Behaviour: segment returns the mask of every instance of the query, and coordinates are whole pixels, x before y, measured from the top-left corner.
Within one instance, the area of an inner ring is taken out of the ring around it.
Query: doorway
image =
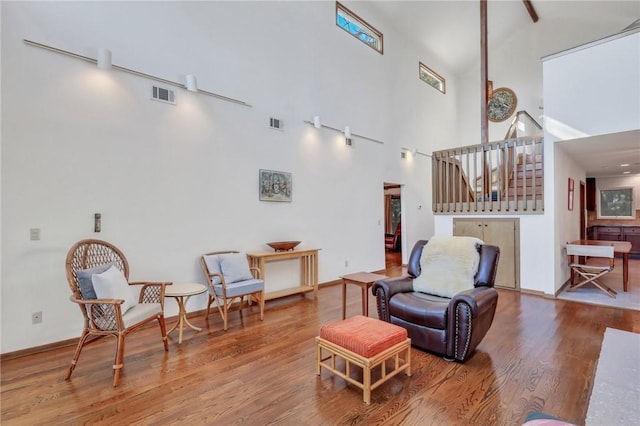
[[[587,239],[586,232],[586,213],[585,215],[586,209],[586,183],[580,180],[580,195],[579,199],[580,215],[580,239],[583,240]]]
[[[401,189],[401,185],[392,183],[384,183],[384,230],[385,264],[386,268],[402,265],[402,230],[401,220],[402,214]]]

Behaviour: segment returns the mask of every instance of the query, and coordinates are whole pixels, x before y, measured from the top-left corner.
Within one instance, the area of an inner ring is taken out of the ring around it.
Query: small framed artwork
[[[568,210],[572,212],[574,205],[574,179],[570,178],[568,178]]]
[[[292,177],[291,173],[269,170],[259,169],[259,201],[291,202],[292,188]]]

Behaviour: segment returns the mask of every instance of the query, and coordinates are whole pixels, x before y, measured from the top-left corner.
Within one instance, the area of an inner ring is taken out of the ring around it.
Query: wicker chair
[[[209,288],[209,297],[206,314],[208,319],[211,304],[215,301],[219,312],[223,320],[223,329],[227,331],[228,321],[228,313],[234,301],[239,300],[239,311],[242,316],[244,296],[247,296],[249,305],[253,299],[260,307],[260,320],[264,320],[264,306],[265,302],[264,287],[264,282],[260,277],[260,270],[249,266],[246,255],[242,254],[236,257],[240,264],[241,268],[235,267],[235,271],[225,270],[224,258],[240,254],[236,251],[218,251],[205,254],[201,256],[200,263]],[[240,262],[241,257],[244,261]]]
[[[84,327],[75,351],[73,359],[67,373],[66,380],[70,379],[84,345],[105,336],[113,336],[116,340],[116,348],[113,386],[118,385],[124,361],[124,340],[129,333],[138,329],[150,321],[157,320],[160,326],[165,351],[169,350],[163,309],[165,286],[171,284],[163,282],[129,282],[129,265],[122,252],[110,243],[95,239],[85,239],[74,244],[68,252],[66,260],[66,275],[72,294],[70,300],[78,305],[84,317]],[[100,271],[105,271],[114,265],[123,275],[129,285],[141,285],[138,301],[124,313],[122,307],[125,300],[117,298],[108,298],[98,299],[92,286],[90,290],[95,298],[87,294],[87,286],[81,282],[86,279],[92,282]],[[93,340],[87,340],[89,336],[96,336]]]

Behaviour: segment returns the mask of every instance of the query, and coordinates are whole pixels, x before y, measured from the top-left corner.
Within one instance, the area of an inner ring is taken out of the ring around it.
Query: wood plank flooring
[[[312,295],[296,296],[267,302],[264,322],[260,321],[257,307],[230,315],[229,330],[225,333],[217,311],[206,319],[201,315],[189,318],[194,325],[204,327],[199,333],[187,329],[182,345],[178,345],[175,333],[170,336],[170,352],[164,353],[157,325],[128,336],[120,387],[112,388],[112,365],[115,348],[113,340],[103,340],[85,348],[70,382],[63,380],[74,350],[73,346],[1,362],[1,424],[6,425],[98,424],[343,425],[519,425],[529,411],[544,411],[580,425],[584,422],[605,327],[640,333],[640,312],[560,301],[501,289],[497,312],[492,328],[475,353],[465,364],[452,363],[412,347],[412,376],[399,375],[372,392],[372,404],[364,405],[361,391],[326,372],[315,376],[315,338],[321,325],[341,319],[341,286],[321,287],[317,301]],[[347,315],[359,314],[360,289],[349,285]],[[370,315],[376,317],[375,298],[370,298]],[[398,274],[402,268],[392,266],[387,274]]]

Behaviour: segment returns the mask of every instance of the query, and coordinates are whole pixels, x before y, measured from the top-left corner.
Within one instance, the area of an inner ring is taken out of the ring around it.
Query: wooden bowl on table
[[[281,241],[277,242],[271,242],[267,243],[267,245],[274,249],[276,252],[281,251],[288,251],[293,250],[296,246],[300,244],[301,241]]]

